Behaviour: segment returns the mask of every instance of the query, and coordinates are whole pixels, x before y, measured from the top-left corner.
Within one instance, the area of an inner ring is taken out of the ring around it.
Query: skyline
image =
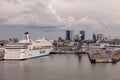
[[[120,38],[119,32],[120,28],[120,14],[119,16],[120,10],[120,4],[119,6],[120,1],[118,0],[105,0],[107,1],[101,0],[90,0],[92,1],[86,0],[0,0],[0,39],[8,39],[12,37],[16,37],[22,39],[24,32],[28,31],[33,39],[35,39],[45,36],[45,38],[52,39],[57,39],[58,37],[59,36],[64,37],[65,35],[65,30],[73,30],[76,32],[83,30],[85,30],[87,34],[86,34],[89,39],[90,34],[91,36],[94,32],[98,33],[102,33],[106,35],[107,36],[119,37]]]

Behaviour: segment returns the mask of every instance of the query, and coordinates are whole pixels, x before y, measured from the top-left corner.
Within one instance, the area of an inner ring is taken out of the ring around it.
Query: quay
[[[4,48],[0,47],[0,60],[3,60],[4,58]]]
[[[116,54],[115,54],[112,56],[107,55],[107,57],[104,57],[98,54],[95,54],[87,53],[89,59],[91,63],[118,63],[116,62],[120,61],[120,53]]]
[[[67,46],[63,46],[61,47],[54,47],[52,51],[51,50],[50,54],[86,54],[86,51],[84,51],[81,49],[77,47],[71,46],[72,47]]]
[[[49,53],[52,54],[86,54],[86,52],[81,50],[72,50],[74,51],[66,50],[53,50]]]

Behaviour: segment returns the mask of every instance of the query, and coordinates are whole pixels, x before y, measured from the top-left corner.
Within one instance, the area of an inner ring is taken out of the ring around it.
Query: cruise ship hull
[[[39,50],[29,50],[24,52],[14,51],[16,50],[10,51],[7,52],[6,50],[4,57],[5,60],[23,60],[27,59],[36,58],[44,56],[46,56],[50,53],[50,49],[43,49]]]
[[[33,41],[30,37],[28,32],[25,32],[24,35],[24,39],[18,42],[19,43],[14,43],[8,44],[6,45],[5,50],[4,59],[11,60],[21,60],[33,58],[44,56],[48,55],[52,49],[52,43],[49,41],[44,39],[40,39]]]

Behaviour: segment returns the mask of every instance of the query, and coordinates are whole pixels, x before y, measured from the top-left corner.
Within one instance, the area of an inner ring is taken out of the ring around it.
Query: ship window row
[[[33,50],[45,49],[50,49],[52,47],[50,46],[44,46],[42,47],[33,47]]]
[[[27,47],[6,47],[6,49],[27,49]]]
[[[39,48],[33,47],[33,50],[38,50],[43,48]]]
[[[50,46],[45,46],[42,48],[46,49],[50,49],[52,47]]]

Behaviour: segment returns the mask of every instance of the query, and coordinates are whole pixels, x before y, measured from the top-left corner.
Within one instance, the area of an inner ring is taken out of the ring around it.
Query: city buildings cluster
[[[87,40],[86,37],[86,32],[84,30],[80,31],[78,32],[80,33],[74,34],[74,30],[66,30],[66,35],[64,39],[63,39],[60,37],[58,37],[58,41],[65,41],[63,40],[70,41],[75,41],[75,42],[79,41],[83,41]],[[92,40],[94,42],[102,42],[108,39],[104,37],[104,34],[100,33],[96,33],[98,34],[94,33],[90,36],[92,36],[92,39],[89,40]]]
[[[105,41],[104,34],[99,33],[97,34],[93,33],[92,40],[95,42],[101,42]]]
[[[65,39],[68,41],[84,41],[85,39],[85,31],[79,31],[79,33],[78,34],[74,34],[74,31],[72,30],[66,30],[66,35]]]

